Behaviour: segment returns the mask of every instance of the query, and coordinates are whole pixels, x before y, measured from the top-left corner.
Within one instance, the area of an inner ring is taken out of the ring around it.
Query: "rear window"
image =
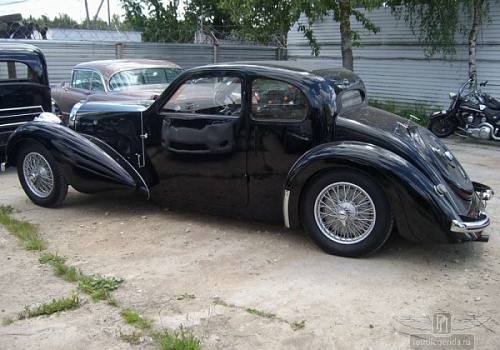
[[[36,76],[30,68],[29,66],[24,63],[20,62],[6,61],[0,61],[0,80],[37,80]]]

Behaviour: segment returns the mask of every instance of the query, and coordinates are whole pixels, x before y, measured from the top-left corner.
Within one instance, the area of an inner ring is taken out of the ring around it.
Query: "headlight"
[[[456,93],[450,92],[449,94],[449,98],[452,99],[453,99],[458,95]]]
[[[82,105],[83,103],[81,102],[79,102],[75,104],[71,110],[69,117],[69,127],[73,129],[75,129],[75,125],[76,115],[79,109]]]

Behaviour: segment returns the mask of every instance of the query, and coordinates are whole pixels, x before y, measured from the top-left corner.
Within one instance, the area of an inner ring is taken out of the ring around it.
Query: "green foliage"
[[[122,310],[120,314],[124,319],[126,323],[134,326],[140,329],[150,329],[154,321],[146,318],[143,318],[138,312],[134,311],[129,308],[126,309]]]
[[[111,291],[117,289],[119,284],[124,280],[113,277],[107,277],[99,275],[94,275],[90,276],[82,276],[79,280],[79,284],[78,288],[91,297],[91,299],[95,301],[109,299]]]
[[[393,113],[402,117],[408,119],[412,116],[416,117],[418,119],[412,119],[412,121],[418,124],[423,126],[427,126],[429,121],[427,111],[429,107],[424,104],[420,103],[416,103],[413,105],[397,105],[393,102],[384,101],[380,101],[371,99],[369,102],[370,106],[384,110]]]
[[[1,205],[0,208],[0,224],[3,224],[6,228],[12,235],[16,237],[22,242],[23,246],[26,250],[39,251],[45,249],[46,244],[43,240],[38,234],[36,226],[28,222],[18,220],[14,219],[10,216],[13,210],[13,208],[9,206],[5,206]]]
[[[152,334],[152,337],[155,341],[161,350],[201,350],[201,342],[194,334],[191,330],[185,329],[183,325],[180,325],[179,329],[173,332],[166,330]]]
[[[35,307],[25,306],[24,310],[19,314],[19,319],[23,319],[28,318],[35,317],[43,315],[50,315],[62,311],[67,310],[74,309],[80,306],[80,301],[76,293],[72,293],[72,295],[68,298],[54,299],[50,302],[39,305]]]
[[[144,41],[151,42],[193,42],[196,27],[188,26],[186,22],[179,18],[179,5],[178,1],[167,2],[166,5],[160,0],[121,0],[122,6],[125,10],[125,24],[137,30],[142,31],[142,37]]]

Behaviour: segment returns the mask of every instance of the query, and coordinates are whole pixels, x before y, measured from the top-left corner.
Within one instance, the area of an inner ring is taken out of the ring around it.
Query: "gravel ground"
[[[155,330],[176,329],[181,325],[190,328],[202,342],[202,349],[385,349],[409,349],[412,335],[418,340],[431,336],[438,340],[459,338],[458,334],[466,334],[474,340],[475,349],[500,349],[500,220],[500,176],[500,145],[450,138],[446,142],[474,180],[488,184],[499,194],[491,200],[487,209],[493,218],[489,242],[454,245],[428,245],[409,242],[397,236],[392,237],[380,251],[368,258],[352,259],[327,255],[299,230],[288,230],[281,226],[173,210],[144,202],[106,196],[88,196],[71,190],[61,209],[46,209],[33,205],[22,192],[14,169],[0,175],[1,205],[11,205],[15,210],[15,218],[36,224],[42,237],[48,242],[47,251],[67,257],[67,264],[80,268],[85,273],[120,277],[125,280],[112,295],[120,302],[118,307],[88,300],[84,294],[79,293],[84,302],[78,309],[25,320],[16,320],[16,315],[26,306],[69,296],[77,285],[55,277],[51,268],[38,262],[40,254],[23,250],[17,239],[0,226],[0,316],[4,321],[0,328],[0,349],[156,349],[148,337],[133,345],[123,339],[135,330],[123,321],[119,310],[130,308],[153,320]],[[437,326],[451,324],[451,328],[444,328],[444,337],[437,337]],[[428,349],[471,349],[466,346],[432,347]],[[249,313],[252,308],[262,314]]]

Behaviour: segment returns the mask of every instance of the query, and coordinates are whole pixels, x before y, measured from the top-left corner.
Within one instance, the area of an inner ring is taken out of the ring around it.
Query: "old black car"
[[[0,159],[4,160],[5,148],[9,136],[18,126],[28,121],[30,121],[44,111],[51,111],[52,107],[51,100],[51,92],[47,72],[47,66],[45,58],[41,50],[33,45],[14,43],[0,43]]]
[[[47,122],[33,122],[21,126],[9,140],[7,166],[17,166],[20,181],[28,197],[36,204],[48,207],[58,206],[66,196],[68,185],[83,193],[100,193],[106,190],[137,192],[200,210],[233,214],[244,214],[263,219],[281,219],[287,227],[303,226],[315,242],[328,253],[346,256],[359,256],[373,252],[383,245],[395,227],[402,236],[412,240],[438,242],[487,241],[488,236],[482,233],[491,221],[483,211],[484,203],[493,193],[489,187],[471,181],[453,154],[429,131],[397,116],[368,106],[365,88],[359,76],[348,70],[332,68],[323,62],[286,62],[231,63],[206,66],[184,71],[154,102],[122,103],[89,102],[75,105],[70,115],[69,127]]]

